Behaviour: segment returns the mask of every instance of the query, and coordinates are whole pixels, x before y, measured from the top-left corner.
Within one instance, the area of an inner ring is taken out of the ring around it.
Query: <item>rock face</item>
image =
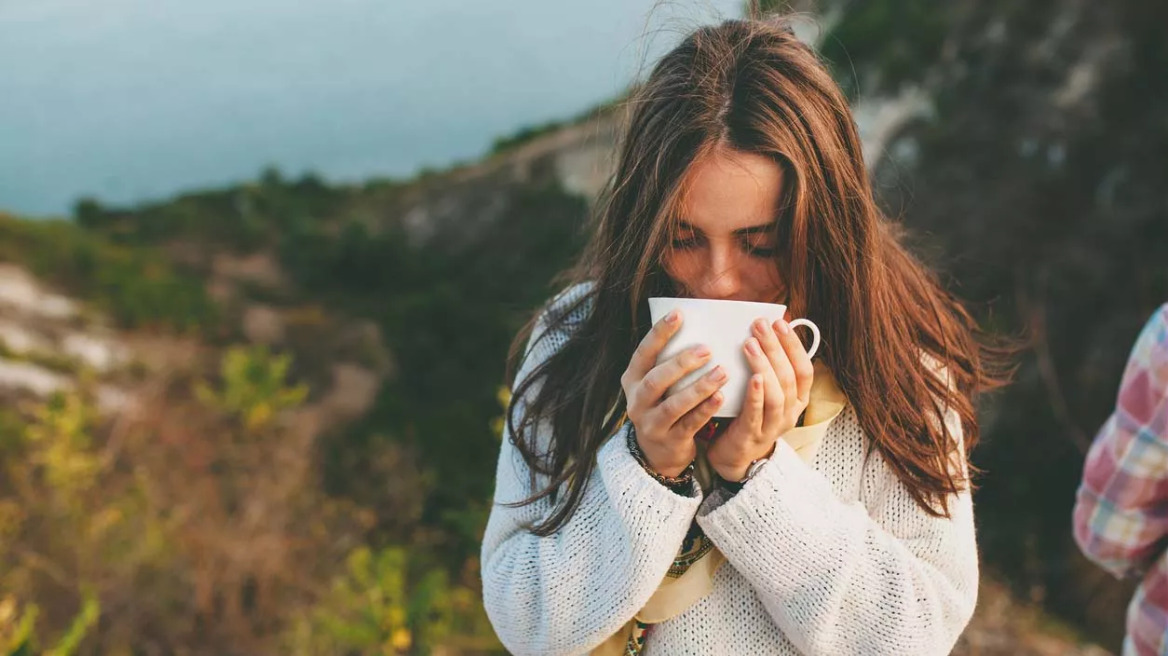
[[[213,350],[195,340],[174,335],[121,332],[100,312],[52,290],[21,267],[0,262],[0,402],[16,402],[25,398],[43,398],[75,388],[81,376],[94,378],[97,403],[105,413],[116,414],[133,408],[137,390],[150,387],[152,378],[196,367],[199,356],[213,355]],[[301,410],[317,431],[358,419],[371,408],[383,378],[391,372],[388,354],[376,324],[318,312],[306,315],[300,306],[284,307],[247,301],[239,287],[250,285],[287,292],[289,286],[277,262],[261,253],[241,258],[226,255],[215,257],[207,287],[226,290],[221,301],[238,303],[241,336],[248,342],[318,353],[321,362],[316,373],[304,371],[312,384],[312,400]]]
[[[45,289],[30,275],[24,269],[3,263],[0,267],[0,302],[9,309],[49,319],[64,320],[76,316],[78,312],[78,305],[69,298],[53,293]]]
[[[1024,335],[1028,343],[1015,384],[983,406],[983,441],[974,459],[986,472],[978,497],[982,554],[1020,591],[1111,645],[1118,646],[1129,590],[1084,560],[1071,540],[1071,510],[1086,448],[1112,409],[1124,362],[1141,325],[1168,296],[1168,192],[1163,185],[1168,169],[1164,154],[1168,138],[1168,78],[1162,74],[1168,46],[1156,27],[1168,23],[1168,5],[1130,1],[1091,3],[1070,0],[1026,3],[1004,12],[962,2],[947,26],[946,42],[922,74],[937,111],[931,120],[912,122],[896,137],[876,175],[886,204],[919,234],[928,235],[934,259],[960,294],[976,302],[986,324],[998,331]]]
[[[112,329],[84,313],[80,305],[71,299],[49,290],[22,268],[9,264],[0,264],[0,343],[0,398],[14,400],[26,395],[41,397],[70,389],[75,385],[75,375],[84,369],[92,372],[100,378],[111,378],[132,359],[131,350]],[[99,405],[111,412],[125,407],[129,399],[127,392],[114,383],[98,384],[96,392]]]

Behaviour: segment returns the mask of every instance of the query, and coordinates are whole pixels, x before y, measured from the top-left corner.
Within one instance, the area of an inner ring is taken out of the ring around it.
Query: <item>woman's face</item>
[[[672,237],[672,248],[666,249],[663,262],[666,272],[677,286],[679,295],[698,298],[786,303],[787,292],[776,265],[774,223],[779,213],[782,185],[782,170],[775,162],[763,156],[720,147],[708,155],[695,161],[688,173],[688,191],[683,199],[679,218],[680,228]]]

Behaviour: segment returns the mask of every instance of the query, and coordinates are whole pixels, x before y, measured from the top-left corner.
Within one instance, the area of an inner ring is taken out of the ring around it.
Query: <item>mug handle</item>
[[[790,322],[789,325],[792,330],[799,326],[806,326],[811,329],[813,336],[813,342],[808,351],[808,357],[813,358],[818,349],[821,341],[819,328],[811,321],[805,318],[801,318]]]

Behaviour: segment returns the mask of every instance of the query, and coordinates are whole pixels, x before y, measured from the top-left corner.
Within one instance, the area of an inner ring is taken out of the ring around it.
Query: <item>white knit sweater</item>
[[[977,596],[978,564],[971,497],[965,492],[950,501],[952,519],[931,517],[921,510],[864,434],[850,406],[834,421],[810,467],[780,440],[773,458],[736,494],[679,496],[651,478],[626,449],[626,426],[602,446],[579,509],[559,531],[548,537],[535,537],[521,526],[550,512],[547,501],[514,509],[494,504],[485,532],[481,557],[485,609],[500,639],[513,654],[585,654],[633,617],[663,580],[694,518],[729,561],[716,572],[713,592],[679,616],[654,626],[647,639],[645,654],[948,654],[971,617]],[[497,466],[495,502],[516,501],[529,495],[528,471],[506,433]],[[541,316],[516,380],[568,341],[567,331],[558,331],[530,350],[535,339],[546,327]],[[588,290],[582,284],[559,294],[552,304],[572,302]],[[960,435],[960,423],[952,412],[945,417],[952,434]],[[575,326],[591,308],[588,303],[570,319]]]

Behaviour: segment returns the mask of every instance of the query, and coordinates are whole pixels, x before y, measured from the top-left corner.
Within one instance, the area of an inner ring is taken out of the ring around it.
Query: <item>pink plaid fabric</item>
[[[1154,314],[1137,339],[1124,373],[1115,410],[1098,433],[1089,452],[1074,509],[1074,537],[1086,556],[1118,577],[1144,577],[1128,609],[1124,654],[1168,654],[1168,556],[1164,555],[1168,540],[1168,304]]]

